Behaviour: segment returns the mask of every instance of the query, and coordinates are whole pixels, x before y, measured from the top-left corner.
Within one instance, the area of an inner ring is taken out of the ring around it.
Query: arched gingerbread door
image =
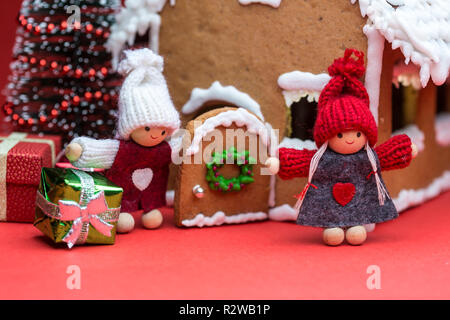
[[[272,132],[270,128],[254,114],[244,109],[225,107],[207,112],[188,123],[184,144],[184,161],[180,165],[176,184],[174,208],[175,212],[175,221],[178,226],[191,227],[198,227],[259,221],[267,219],[268,205],[270,190],[270,175],[265,174],[263,164],[267,158]]]

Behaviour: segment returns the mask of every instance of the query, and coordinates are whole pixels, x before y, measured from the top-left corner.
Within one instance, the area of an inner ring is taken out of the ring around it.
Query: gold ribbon
[[[49,139],[36,139],[26,138],[27,134],[25,133],[13,132],[7,137],[0,137],[0,141],[3,140],[3,142],[0,142],[0,221],[6,221],[7,217],[7,194],[6,190],[7,160],[7,156],[9,151],[13,148],[20,142],[45,143],[49,145],[51,149],[52,157],[52,165],[55,166],[55,146],[53,141]]]

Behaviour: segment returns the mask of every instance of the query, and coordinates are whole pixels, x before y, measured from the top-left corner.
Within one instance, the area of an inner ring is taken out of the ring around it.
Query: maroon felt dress
[[[166,206],[166,194],[169,171],[169,166],[171,162],[171,146],[165,141],[154,147],[144,147],[132,141],[125,141],[121,140],[118,152],[111,168],[106,171],[106,177],[124,189],[121,212],[134,212],[142,209],[146,213],[154,209],[160,208]]]

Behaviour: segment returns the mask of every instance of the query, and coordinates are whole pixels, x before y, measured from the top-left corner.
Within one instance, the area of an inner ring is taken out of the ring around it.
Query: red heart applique
[[[351,183],[336,183],[333,187],[332,194],[333,192],[333,196],[338,203],[343,206],[347,205],[353,198],[355,194],[355,186]]]

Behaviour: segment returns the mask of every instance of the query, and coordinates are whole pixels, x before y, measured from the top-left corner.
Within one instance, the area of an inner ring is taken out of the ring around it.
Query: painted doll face
[[[145,126],[147,127],[142,127],[135,130],[131,133],[131,139],[135,142],[142,146],[151,147],[155,146],[159,144],[167,137],[169,129],[164,127],[151,127]]]
[[[328,141],[328,146],[334,151],[341,154],[351,154],[355,153],[359,151],[363,148],[367,141],[367,137],[361,131],[353,130],[347,130],[342,132],[341,132],[336,135]]]

